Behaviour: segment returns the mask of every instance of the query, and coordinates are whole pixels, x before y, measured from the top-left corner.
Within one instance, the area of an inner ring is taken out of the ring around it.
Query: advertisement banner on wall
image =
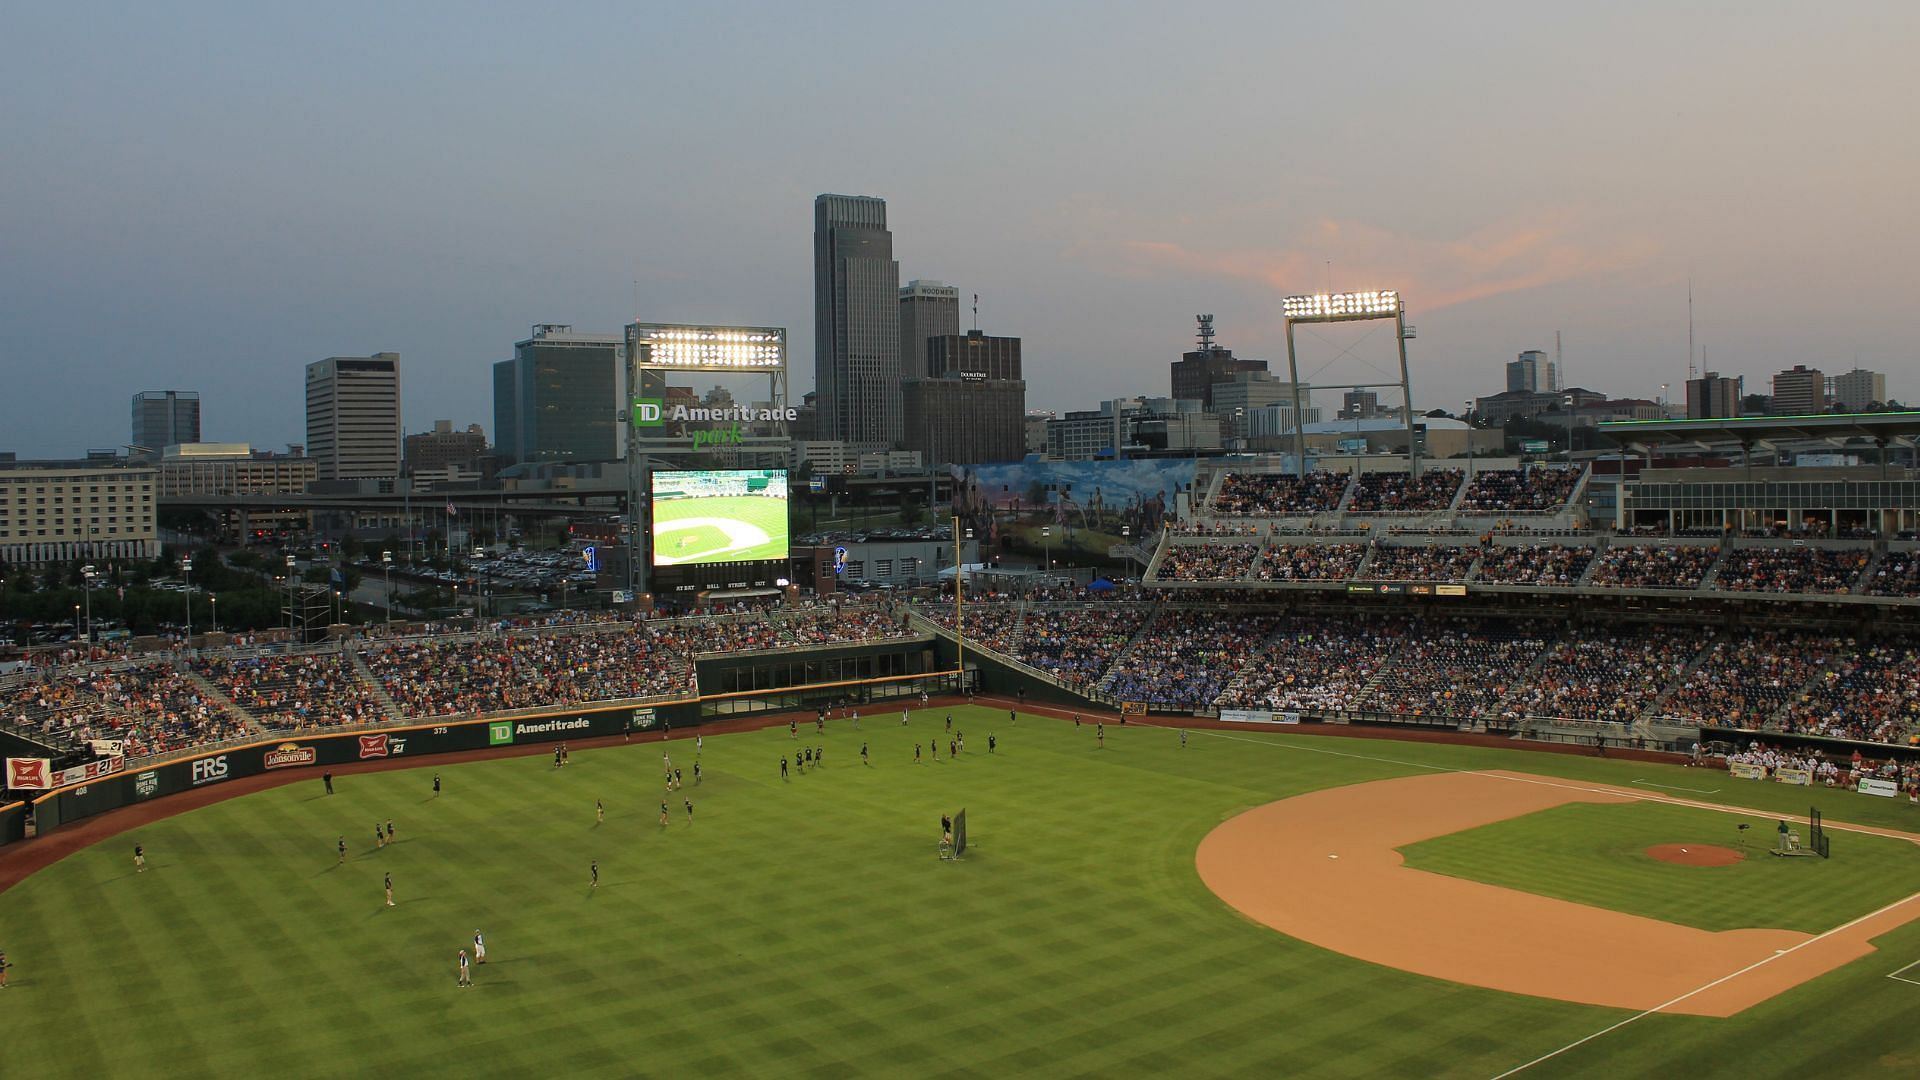
[[[6,758],[6,788],[16,791],[37,791],[48,790],[53,786],[50,760],[45,758]]]
[[[1296,711],[1283,711],[1275,714],[1275,722],[1282,724],[1293,725],[1299,725],[1302,721],[1302,714]]]
[[[1896,798],[1900,792],[1898,786],[1894,781],[1871,777],[1862,777],[1857,784],[1857,789],[1859,793],[1889,798]]]
[[[53,778],[55,787],[86,783],[120,771],[124,768],[124,757],[116,756],[98,760],[56,772]]]
[[[1773,779],[1777,782],[1805,786],[1810,786],[1812,782],[1812,773],[1807,769],[1787,767],[1779,767],[1774,770]]]
[[[1246,723],[1276,723],[1275,713],[1265,710],[1223,709],[1220,712],[1220,719],[1227,722]]]
[[[1736,778],[1759,780],[1765,778],[1765,772],[1764,767],[1756,763],[1744,762],[1728,762],[1728,770],[1730,775]]]

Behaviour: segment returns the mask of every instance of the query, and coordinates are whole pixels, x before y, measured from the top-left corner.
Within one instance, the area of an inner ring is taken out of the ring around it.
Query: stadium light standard
[[[210,602],[212,617],[212,633],[218,635],[217,602],[217,595],[210,593]]]
[[[1466,434],[1467,446],[1469,453],[1469,466],[1467,478],[1470,485],[1474,477],[1475,450],[1474,443],[1474,426],[1472,410],[1472,399],[1467,399],[1463,404],[1463,410],[1462,417],[1467,429]]]
[[[1304,399],[1301,393],[1294,330],[1295,323],[1324,323],[1381,320],[1394,320],[1400,372],[1398,383],[1320,384],[1319,389],[1346,390],[1397,386],[1401,391],[1408,450],[1410,476],[1418,474],[1419,456],[1405,342],[1416,337],[1415,328],[1406,323],[1404,306],[1396,290],[1370,291],[1288,296],[1283,299],[1283,319],[1288,358],[1294,425],[1294,450],[1298,475],[1304,479],[1308,471],[1304,425]]]
[[[382,562],[385,575],[385,593],[384,597],[386,610],[385,615],[386,626],[390,633],[392,618],[392,602],[393,598],[391,578],[393,562],[393,553],[389,550],[382,550]]]
[[[295,597],[296,581],[295,573],[297,561],[295,556],[290,551],[285,557],[286,578],[289,596],[287,609],[288,617],[288,628],[291,634],[295,629],[296,609]]]
[[[1043,543],[1043,550],[1045,558],[1045,572],[1050,576],[1051,570],[1050,545],[1051,525],[1043,525],[1042,529]]]
[[[483,618],[482,599],[486,592],[486,569],[483,561],[485,554],[481,547],[476,546],[473,556],[479,576],[475,594],[475,607],[476,618]]]
[[[82,605],[73,605],[73,614],[74,632],[77,638],[82,632],[81,616],[82,610]]]

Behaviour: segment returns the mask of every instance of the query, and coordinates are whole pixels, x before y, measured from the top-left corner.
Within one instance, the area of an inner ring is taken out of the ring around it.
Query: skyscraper
[[[1743,377],[1723,377],[1716,371],[1707,371],[1701,377],[1689,379],[1686,384],[1687,419],[1731,418],[1740,416],[1743,385]]]
[[[1182,354],[1182,359],[1171,364],[1171,390],[1173,399],[1200,401],[1204,408],[1213,408],[1213,385],[1229,380],[1239,373],[1267,372],[1267,361],[1236,359],[1231,351],[1214,343],[1213,316],[1208,314],[1196,316],[1199,327],[1197,349]]]
[[[1506,365],[1506,383],[1508,392],[1522,391],[1532,393],[1557,391],[1561,389],[1557,365],[1549,359],[1543,350],[1527,350],[1518,354],[1518,358]]]
[[[130,445],[141,448],[157,456],[168,446],[201,442],[200,398],[197,392],[168,390],[140,392],[132,397],[132,420]]]
[[[928,355],[924,371],[903,382],[904,438],[906,448],[920,451],[929,464],[961,463],[972,464],[1019,460],[1025,453],[1025,384],[1022,377],[1021,338],[995,337],[973,332],[932,337],[926,343]]]
[[[368,357],[332,357],[306,366],[307,454],[316,460],[318,480],[383,479],[400,475],[403,429],[401,423],[399,353],[384,352]]]
[[[1829,380],[1833,402],[1851,410],[1859,410],[1876,403],[1883,403],[1888,400],[1885,374],[1864,369],[1857,368],[1844,374],[1834,376]]]
[[[1772,378],[1772,401],[1771,412],[1775,415],[1787,416],[1820,413],[1826,409],[1826,383],[1823,371],[1797,363],[1792,369],[1779,372]]]
[[[927,341],[934,337],[960,334],[959,289],[942,283],[915,279],[900,289],[900,313],[902,370],[907,378],[921,378],[927,374]]]
[[[816,197],[814,229],[817,429],[825,437],[854,443],[899,445],[903,434],[898,263],[893,258],[883,198],[824,194]]]
[[[515,343],[514,358],[494,364],[495,449],[503,464],[605,462],[621,459],[624,452],[624,336],[616,334],[583,334],[564,324],[536,324],[528,338]]]

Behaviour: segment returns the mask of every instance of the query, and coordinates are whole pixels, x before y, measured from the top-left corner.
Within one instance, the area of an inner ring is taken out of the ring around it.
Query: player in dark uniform
[[[683,786],[682,771],[676,767],[673,771],[674,786],[676,790]]]
[[[145,861],[143,848],[140,844],[136,844],[134,848],[134,860],[137,872],[144,872],[145,866]]]
[[[694,814],[693,807],[690,800],[683,800],[689,824],[692,823]]]
[[[344,836],[340,836],[337,843],[338,855],[338,863],[344,864],[347,848],[344,840]]]
[[[1096,736],[1100,748],[1104,749],[1104,726],[1103,722],[1097,722],[1096,727]]]
[[[916,764],[922,762],[921,750],[916,740],[914,744],[914,760]]]
[[[783,780],[789,779],[789,771],[787,758],[783,756],[780,760],[780,775]]]
[[[0,989],[4,989],[7,984],[7,970],[11,965],[6,959],[4,951],[0,951]]]
[[[957,757],[957,745],[955,741],[950,739],[949,742],[949,755],[950,759]]]
[[[434,774],[432,781],[432,787],[433,793],[436,797],[441,791],[441,781],[438,775]]]
[[[694,766],[696,786],[701,785],[703,778],[703,774],[701,764],[697,759]]]
[[[384,875],[385,906],[390,907],[396,906],[393,897],[393,887],[391,873],[390,871]]]
[[[660,824],[663,828],[667,825],[669,820],[667,803],[663,800],[660,804]]]
[[[988,741],[989,753],[990,755],[994,754],[996,745],[996,737],[990,733]]]
[[[953,729],[952,718],[951,713],[947,713],[945,719],[945,728],[947,732],[951,733]]]
[[[388,819],[386,823],[386,834],[388,843],[391,844],[395,842],[395,829],[392,820]]]
[[[789,730],[790,738],[797,738],[797,721],[790,719],[789,726]]]
[[[331,773],[327,772],[323,774],[323,782],[325,794],[332,795],[334,792]]]
[[[863,742],[860,753],[864,765],[870,765],[868,746],[865,742]]]
[[[597,860],[591,862],[590,867],[590,888],[597,888],[598,880],[598,873]]]
[[[814,764],[817,766],[823,765],[824,747],[816,747],[814,751]]]

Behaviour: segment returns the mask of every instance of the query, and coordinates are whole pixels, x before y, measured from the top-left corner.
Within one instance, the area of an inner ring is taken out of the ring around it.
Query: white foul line
[[[1549,1053],[1497,1075],[1492,1080],[1502,1080],[1646,1017],[1655,1014],[1737,977],[1906,904],[1920,897],[1920,893],[1916,893],[1780,951],[1677,997],[1636,1014]]]
[[[1718,793],[1721,789],[1698,789],[1659,784],[1654,783],[1640,779],[1635,779],[1629,783],[1673,791],[1681,791],[1693,793],[1707,794]]]

